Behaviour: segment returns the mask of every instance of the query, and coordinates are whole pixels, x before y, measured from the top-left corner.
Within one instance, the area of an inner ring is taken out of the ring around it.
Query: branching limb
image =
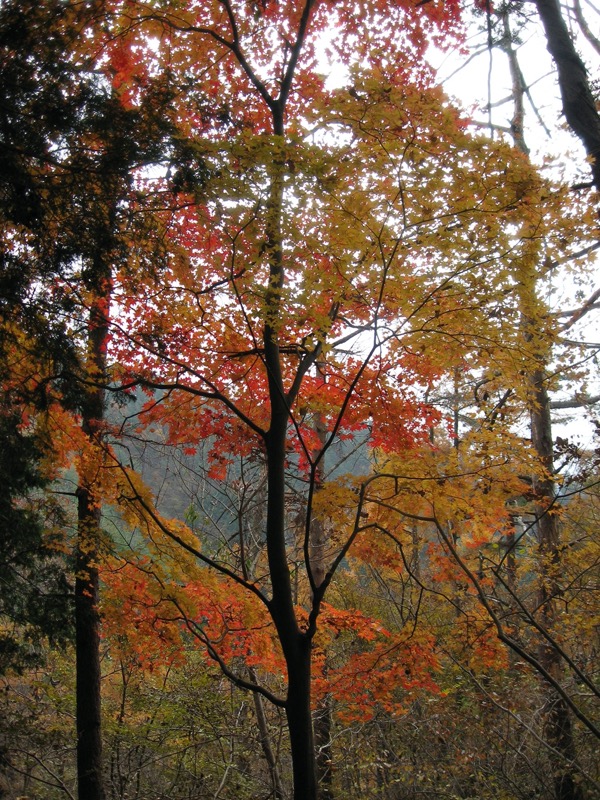
[[[234,672],[229,668],[216,649],[214,645],[206,635],[199,624],[189,618],[185,611],[174,597],[168,597],[169,601],[175,606],[181,615],[181,619],[190,633],[203,644],[209,655],[219,666],[224,675],[235,685],[242,689],[260,694],[277,707],[284,708],[287,702],[264,687],[257,683],[246,679]]]
[[[241,576],[226,566],[205,555],[199,550],[184,540],[173,531],[139,493],[134,484],[128,472],[120,463],[114,455],[110,454],[114,464],[122,473],[132,493],[130,496],[122,495],[121,501],[129,503],[142,510],[143,514],[152,521],[166,537],[175,542],[187,552],[209,567],[232,580],[253,594],[269,609],[270,605],[269,601],[260,589],[253,583],[246,580]]]

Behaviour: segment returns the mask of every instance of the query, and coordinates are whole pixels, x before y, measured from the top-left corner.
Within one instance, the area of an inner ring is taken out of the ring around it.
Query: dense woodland
[[[592,800],[600,797],[598,670],[600,662],[600,444],[557,428],[566,411],[583,431],[592,431],[596,414],[600,140],[596,74],[598,9],[590,2],[451,0],[3,0],[0,4],[0,437],[0,798],[51,800],[371,800]],[[488,73],[485,107],[462,107],[446,93],[447,62],[458,76]],[[530,41],[541,43],[547,66],[522,60]]]

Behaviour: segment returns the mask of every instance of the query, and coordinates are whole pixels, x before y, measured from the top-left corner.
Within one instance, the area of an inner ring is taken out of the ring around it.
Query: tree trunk
[[[310,705],[311,695],[311,635],[300,629],[296,615],[286,542],[285,499],[286,450],[291,399],[283,385],[282,366],[278,337],[278,327],[282,322],[282,291],[285,280],[282,231],[285,160],[281,143],[284,132],[282,105],[273,106],[273,126],[275,136],[271,166],[269,201],[267,205],[265,231],[269,265],[269,283],[265,293],[265,319],[263,331],[264,359],[269,389],[270,411],[270,426],[265,438],[267,473],[266,544],[272,595],[269,607],[286,662],[288,674],[288,692],[285,706],[289,731],[293,768],[294,800],[317,800],[317,783],[313,728]]]
[[[557,593],[556,574],[560,559],[560,537],[558,519],[554,506],[555,498],[553,452],[549,399],[545,386],[545,373],[541,368],[532,373],[533,407],[531,418],[532,442],[544,469],[544,477],[534,480],[534,488],[542,573],[539,592],[539,605],[541,612],[541,622],[544,628],[551,631],[556,619],[556,599]],[[552,748],[549,752],[551,761],[555,800],[583,800],[584,794],[577,780],[577,768],[575,762],[575,748],[569,711],[563,699],[552,686],[545,684],[545,729],[547,741]],[[539,663],[559,683],[563,672],[560,655],[553,646],[544,640],[539,647]]]
[[[315,714],[314,725],[316,757],[319,792],[319,800],[333,800],[334,796],[332,781],[333,776],[332,763],[332,742],[331,738],[332,716],[332,696],[328,692],[318,704]]]
[[[531,391],[531,440],[543,471],[543,476],[534,478],[533,484],[542,571],[539,593],[539,606],[542,616],[541,623],[546,630],[551,630],[556,619],[555,598],[556,594],[555,571],[560,559],[558,518],[554,506],[556,501],[554,475],[554,464],[550,402],[546,386],[547,373],[546,366],[549,360],[548,346],[525,310],[533,298],[522,295],[522,322],[525,340],[533,346],[533,356],[536,362],[529,376]],[[575,52],[556,0],[535,0],[545,28],[549,49],[557,64],[565,113],[570,124],[584,141],[588,153],[600,154],[600,125],[596,110],[593,115],[581,109],[583,124],[590,130],[585,134],[576,128],[567,111],[577,99],[585,103],[586,91],[591,97],[584,66]],[[553,774],[554,800],[583,800],[584,795],[576,780],[575,749],[569,709],[563,699],[550,684],[543,680],[542,686],[545,697],[545,735],[550,746],[549,753]],[[515,146],[528,156],[523,130],[524,116],[523,97],[525,86],[512,41],[508,14],[505,10],[502,15],[507,54],[511,73],[514,110],[511,127]],[[544,640],[540,646],[538,656],[541,666],[559,683],[563,669],[559,652]],[[514,580],[514,550],[509,555],[509,583]],[[595,181],[600,181],[600,161],[596,160],[592,165]],[[597,136],[592,131],[597,125]]]
[[[98,571],[94,564],[99,512],[94,506],[89,490],[80,486],[78,490],[78,541],[76,559],[75,609],[76,644],[76,713],[78,796],[79,800],[104,800],[102,771],[102,760],[100,670],[100,625],[97,607],[98,599]]]
[[[75,611],[76,631],[76,712],[78,795],[79,800],[104,800],[102,765],[100,635],[100,621],[98,611],[99,584],[97,560],[100,537],[100,509],[94,488],[97,474],[86,474],[83,468],[79,475],[78,498],[78,531],[76,561]],[[92,285],[94,297],[89,313],[85,396],[82,412],[82,429],[93,448],[100,444],[104,414],[104,391],[101,385],[105,378],[110,294],[110,271],[101,252],[90,270],[89,281]],[[102,469],[100,461],[94,469]]]
[[[333,800],[332,773],[332,748],[331,737],[332,715],[332,696],[328,693],[318,701],[314,715],[314,728],[317,776],[320,800]],[[327,565],[328,532],[322,518],[312,515],[310,527],[310,567],[315,587],[319,587],[325,578]],[[314,497],[321,491],[325,477],[324,450],[327,440],[327,432],[323,415],[318,411],[315,417],[315,431],[318,437],[319,447],[313,454],[313,459],[317,460],[314,472]],[[318,373],[324,374],[317,364]],[[327,662],[323,669],[327,670]]]
[[[294,800],[317,800],[318,790],[313,727],[310,698],[311,698],[311,640],[301,632],[298,637],[295,652],[291,658],[286,657],[288,666],[288,692],[286,709],[292,756],[293,772]]]
[[[288,693],[285,707],[292,754],[294,793],[294,800],[317,800],[317,784],[313,728],[310,704],[311,694],[311,638],[299,628],[295,613],[285,539],[285,450],[287,413],[283,415],[273,414],[271,428],[267,437],[268,494],[267,511],[267,548],[272,590],[270,609],[286,661],[288,673]]]
[[[591,161],[593,183],[596,189],[600,191],[600,119],[589,82],[586,68],[576,50],[561,11],[558,0],[535,0],[538,13],[544,28],[548,50],[556,64],[564,114],[568,124],[582,142]]]
[[[276,758],[272,747],[263,702],[263,698],[258,692],[254,692],[253,697],[261,745],[262,750],[268,765],[273,791],[273,797],[277,800],[284,800],[285,796]],[[257,684],[257,677],[255,669],[250,667],[249,672],[251,680]]]

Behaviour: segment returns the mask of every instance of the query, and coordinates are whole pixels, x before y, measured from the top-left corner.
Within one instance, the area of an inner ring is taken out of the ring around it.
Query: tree
[[[3,561],[2,606],[7,615],[29,632],[22,638],[25,651],[34,646],[26,642],[48,634],[65,643],[71,635],[72,592],[68,584],[62,510],[48,490],[57,473],[51,462],[57,458],[47,418],[54,391],[62,391],[68,405],[77,391],[65,387],[56,376],[75,365],[75,354],[63,325],[59,309],[42,283],[57,275],[68,256],[60,241],[50,243],[47,237],[55,228],[55,217],[60,200],[45,166],[53,160],[52,145],[62,127],[72,125],[83,97],[66,75],[52,68],[64,43],[59,30],[46,43],[47,62],[29,59],[31,29],[27,20],[30,9],[5,4],[0,12],[0,48],[3,70],[0,134],[2,142],[2,183],[0,272],[1,306],[0,358],[3,376],[1,403],[3,454]],[[5,642],[18,649],[18,640],[10,635]],[[34,127],[28,114],[37,119]]]
[[[562,591],[559,577],[563,549],[560,518],[562,504],[557,484],[562,479],[556,467],[552,430],[552,408],[551,393],[559,373],[565,381],[570,371],[574,342],[564,342],[565,334],[593,309],[596,292],[577,309],[560,313],[562,324],[554,326],[554,333],[550,337],[529,319],[525,306],[522,317],[524,334],[535,350],[535,359],[530,376],[532,399],[530,408],[532,444],[543,468],[542,472],[532,475],[532,495],[535,512],[535,527],[539,548],[537,608],[525,613],[526,624],[533,624],[542,635],[532,656],[541,678],[545,702],[546,735],[554,784],[554,797],[582,797],[584,791],[578,771],[574,734],[572,728],[571,711],[581,718],[581,709],[571,694],[565,692],[566,675],[573,666],[573,661],[550,632],[554,629]],[[568,122],[584,143],[595,175],[597,171],[593,130],[598,128],[598,118],[584,66],[567,31],[558,5],[542,2],[537,8],[545,28],[549,49],[556,62],[564,112]],[[512,10],[502,5],[499,9],[486,8],[488,45],[490,49],[500,29],[499,46],[507,55],[513,93],[503,102],[512,102],[513,111],[509,130],[517,147],[525,154],[529,153],[525,140],[525,99],[531,97],[514,44],[519,41],[512,31]],[[522,535],[513,537],[504,559],[511,564],[511,574],[501,579],[508,593],[510,605],[517,603],[523,611],[527,603],[515,593],[514,578],[516,569],[515,550]],[[571,353],[557,365],[557,350],[571,347]],[[590,717],[584,711],[583,720],[597,735],[598,731]],[[564,404],[573,407],[586,403],[576,400]],[[585,255],[596,249],[593,243]],[[551,270],[556,271],[560,265],[553,264]]]
[[[552,56],[556,66],[564,113],[568,124],[581,141],[589,159],[592,172],[592,185],[596,190],[600,190],[600,118],[585,64],[578,54],[562,14],[560,4],[554,0],[537,0],[536,5],[537,11],[545,32],[548,50]]]
[[[105,366],[112,271],[123,258],[124,246],[119,233],[123,217],[129,213],[130,173],[141,164],[159,158],[169,123],[164,117],[148,124],[147,107],[131,113],[114,97],[109,84],[96,78],[92,56],[79,46],[98,10],[71,4],[54,3],[44,4],[4,4],[0,23],[6,77],[2,124],[4,170],[4,221],[3,282],[7,289],[7,317],[16,316],[22,329],[27,330],[40,358],[54,363],[30,381],[46,407],[52,405],[81,415],[79,424],[73,416],[69,425],[81,425],[82,438],[73,433],[72,451],[79,449],[77,500],[78,533],[75,548],[75,613],[79,797],[103,798],[101,754],[100,667],[97,563],[104,538],[100,528],[100,502],[97,490],[98,471],[93,452],[102,453]],[[168,97],[159,78],[147,94],[160,109]]]
[[[101,522],[101,487],[104,456],[106,383],[108,379],[107,364],[113,273],[127,259],[128,253],[121,235],[122,219],[130,212],[132,173],[141,166],[161,158],[168,125],[163,122],[147,125],[147,108],[135,113],[126,110],[108,91],[92,109],[80,139],[75,142],[68,168],[83,177],[72,188],[80,204],[80,212],[72,222],[73,228],[85,218],[85,235],[79,244],[79,264],[66,278],[66,289],[79,315],[78,322],[83,328],[79,369],[72,374],[72,380],[82,387],[79,407],[82,432],[85,438],[78,464],[77,508],[78,530],[76,549],[75,603],[77,680],[78,789],[80,798],[103,800],[104,795],[102,758],[99,587],[99,561],[105,548]],[[152,100],[163,104],[167,98],[159,86]],[[137,235],[143,237],[145,232],[138,228]]]
[[[487,390],[510,384],[522,408],[530,395],[525,376],[535,356],[512,319],[520,307],[522,288],[534,286],[543,260],[555,258],[578,234],[576,221],[556,214],[564,195],[541,180],[521,156],[504,145],[469,136],[421,64],[425,31],[435,27],[435,9],[393,8],[403,25],[384,24],[378,4],[364,6],[366,37],[358,38],[350,9],[309,3],[286,6],[226,3],[155,9],[138,2],[114,8],[107,67],[126,107],[136,107],[155,64],[167,65],[175,91],[175,115],[187,159],[171,184],[159,177],[140,182],[140,191],[172,190],[173,202],[158,218],[171,252],[160,277],[137,271],[117,276],[116,295],[123,311],[110,341],[122,387],[155,392],[140,416],[143,424],[167,427],[171,442],[192,450],[208,438],[213,476],[231,480],[230,463],[241,456],[261,460],[267,475],[264,572],[258,579],[243,572],[244,532],[228,556],[206,554],[189,535],[162,517],[131,473],[123,472],[119,500],[137,508],[137,520],[152,536],[169,538],[226,579],[229,593],[235,583],[269,616],[287,669],[283,696],[238,674],[185,604],[175,588],[162,593],[238,685],[258,691],[286,711],[293,760],[295,797],[312,798],[317,794],[311,706],[312,650],[329,587],[356,542],[367,559],[373,538],[389,533],[389,524],[363,517],[370,509],[426,496],[444,525],[480,527],[487,534],[505,518],[504,502],[523,487],[513,463],[532,463],[532,456],[511,432],[512,414],[474,433],[460,456],[438,458],[429,433],[441,417],[424,398],[425,391],[460,370],[475,377],[493,361],[499,376]],[[331,480],[335,522],[319,580],[309,553],[314,520],[328,489],[322,486],[321,461],[341,437],[363,435],[370,449],[396,454],[393,469]],[[348,74],[342,89],[329,89],[315,70],[315,41],[327,30]],[[304,499],[300,563],[292,557],[288,502],[290,485]],[[533,321],[544,315],[543,304],[534,298],[527,307]],[[313,420],[321,415],[325,432],[316,442]],[[342,56],[349,40],[354,44],[352,62]],[[438,19],[444,35],[453,18]],[[454,486],[464,489],[463,501],[457,502]]]
[[[44,659],[44,639],[56,646],[64,645],[72,636],[71,613],[71,589],[67,580],[67,566],[65,562],[61,510],[46,493],[51,476],[43,470],[40,463],[49,450],[40,433],[26,425],[13,398],[4,398],[0,415],[0,429],[3,445],[0,460],[1,487],[0,508],[2,555],[0,566],[0,617],[2,621],[2,634],[0,638],[0,675],[13,670],[21,671]]]

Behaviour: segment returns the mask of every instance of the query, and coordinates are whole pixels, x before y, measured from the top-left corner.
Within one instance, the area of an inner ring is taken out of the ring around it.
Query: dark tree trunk
[[[600,118],[590,86],[586,69],[576,50],[561,11],[558,0],[535,0],[538,13],[544,28],[548,50],[556,64],[564,114],[568,124],[582,142],[591,161],[593,183],[596,189],[600,191]]]
[[[287,424],[287,412],[281,415],[273,414],[271,427],[267,439],[268,497],[267,512],[267,547],[272,589],[270,608],[286,661],[288,673],[288,694],[285,708],[290,739],[293,768],[294,800],[317,800],[317,786],[313,728],[310,704],[311,694],[311,638],[299,629],[295,613],[285,539],[285,448]]]
[[[78,544],[76,560],[75,613],[76,635],[76,712],[78,795],[79,800],[103,800],[102,758],[100,672],[100,625],[97,607],[98,599],[98,571],[94,565],[95,549],[99,519],[99,514],[87,489],[80,487],[78,491]]]
[[[100,620],[98,611],[99,585],[97,562],[100,539],[100,508],[94,485],[97,475],[86,474],[83,467],[79,475],[78,498],[78,531],[76,561],[75,611],[76,631],[76,712],[78,795],[79,800],[104,800],[102,765],[100,639]],[[92,447],[101,454],[101,441],[104,412],[104,391],[102,387],[106,370],[106,347],[108,336],[110,293],[110,270],[105,253],[99,253],[97,259],[90,269],[87,279],[93,294],[88,323],[88,343],[85,396],[82,411],[82,429]],[[101,470],[101,459],[95,467]]]
[[[290,739],[293,768],[294,800],[317,800],[317,784],[313,729],[310,704],[311,694],[311,638],[300,630],[295,614],[290,576],[285,543],[284,504],[285,473],[284,468],[285,432],[275,436],[278,426],[275,421],[268,438],[267,453],[269,480],[269,489],[267,513],[267,545],[273,596],[270,607],[286,661],[288,673],[288,693],[285,707]]]
[[[293,768],[294,800],[317,800],[317,785],[313,727],[311,712],[311,649],[312,636],[301,630],[296,615],[286,542],[285,499],[286,449],[290,416],[290,406],[294,399],[286,390],[283,382],[281,356],[278,340],[278,327],[282,322],[281,291],[285,282],[282,235],[284,177],[286,168],[284,156],[279,143],[275,143],[271,167],[269,200],[266,211],[266,243],[269,261],[269,282],[265,295],[265,322],[263,330],[264,359],[269,389],[270,411],[270,426],[265,438],[267,469],[267,484],[266,541],[272,596],[269,607],[286,662],[288,674],[288,690],[285,707],[290,739]],[[272,105],[274,134],[278,137],[284,136],[283,104]]]
[[[292,756],[293,770],[294,800],[317,800],[318,790],[311,704],[311,641],[306,635],[299,634],[293,658],[288,659],[288,693],[286,709]]]

